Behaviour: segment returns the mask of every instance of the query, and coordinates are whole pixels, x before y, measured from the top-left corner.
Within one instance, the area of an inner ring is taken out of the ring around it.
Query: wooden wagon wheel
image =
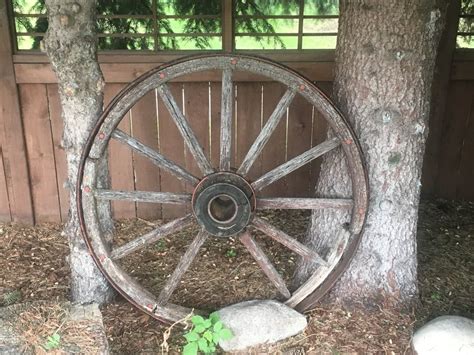
[[[365,219],[368,199],[367,177],[360,148],[354,133],[340,113],[323,93],[311,82],[290,69],[265,59],[248,56],[224,54],[189,57],[151,70],[125,88],[108,106],[91,134],[84,150],[78,175],[77,196],[78,210],[84,238],[96,263],[114,287],[132,303],[155,318],[165,321],[177,321],[190,312],[188,308],[169,303],[170,297],[206,239],[236,236],[255,259],[263,272],[286,300],[286,304],[301,310],[308,309],[329,289],[348,263],[358,243]],[[246,176],[272,134],[296,94],[299,94],[320,111],[334,132],[334,136],[252,181]],[[287,89],[239,167],[231,169],[231,130],[233,98],[232,94],[233,74],[236,70],[262,75],[285,85]],[[211,165],[191,128],[171,93],[167,82],[180,76],[205,70],[218,70],[222,72],[220,147],[219,167]],[[202,173],[202,177],[195,176],[161,154],[118,129],[118,124],[131,107],[148,92],[153,89],[157,90]],[[193,194],[164,192],[116,191],[100,189],[97,185],[97,162],[106,150],[110,139],[114,139],[126,145],[158,166],[194,187]],[[351,199],[311,198],[260,198],[259,193],[264,187],[341,145],[346,158],[351,178],[353,195]],[[99,200],[124,200],[165,204],[192,204],[193,213],[171,221],[123,245],[110,249],[106,245],[100,228],[96,206]],[[345,237],[334,238],[334,244],[324,258],[255,214],[256,209],[315,209],[335,208],[351,211],[351,222]],[[132,279],[118,264],[117,260],[158,240],[190,225],[195,220],[201,227],[157,298]],[[298,289],[290,293],[281,276],[247,230],[248,225],[255,228],[304,258],[308,258],[319,264],[315,271]]]

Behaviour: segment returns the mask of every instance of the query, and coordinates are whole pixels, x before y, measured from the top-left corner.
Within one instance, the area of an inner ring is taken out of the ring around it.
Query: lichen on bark
[[[64,125],[62,145],[66,152],[68,180],[66,184],[69,190],[70,206],[69,217],[64,229],[64,234],[68,239],[70,250],[69,263],[71,270],[71,289],[73,301],[83,303],[95,302],[102,303],[108,301],[113,295],[112,289],[94,263],[81,236],[77,212],[75,187],[82,150],[93,126],[102,112],[104,80],[97,59],[96,12],[96,0],[77,0],[69,3],[59,0],[46,0],[48,15],[48,29],[41,48],[47,53],[58,80],[58,87],[62,111],[62,117]],[[100,204],[101,227],[106,235],[110,235],[113,228],[109,204]],[[101,167],[97,185],[104,187],[108,185],[107,156],[99,162]]]
[[[439,39],[443,28],[447,2],[432,0],[367,0],[355,1],[341,0],[334,89],[334,99],[336,104],[351,123],[360,141],[368,168],[370,200],[366,224],[361,243],[349,267],[331,292],[332,297],[346,303],[362,302],[367,304],[390,300],[398,306],[410,304],[417,293],[416,231],[422,163],[425,145],[430,105],[431,85]],[[351,197],[349,176],[341,151],[335,151],[325,156],[315,194],[320,197]],[[349,221],[350,216],[346,213],[327,211],[314,211],[306,243],[322,253]],[[296,276],[296,280],[303,280],[315,266],[301,260]]]

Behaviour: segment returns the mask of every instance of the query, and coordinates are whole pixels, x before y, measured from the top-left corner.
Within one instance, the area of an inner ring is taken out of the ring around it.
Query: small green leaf
[[[189,333],[184,334],[184,338],[189,342],[197,341],[200,337],[196,332],[192,331],[188,332]]]
[[[191,320],[194,325],[198,325],[204,323],[204,321],[205,321],[203,317],[198,315],[196,315],[192,317]]]
[[[216,312],[214,312],[209,315],[209,319],[210,319],[212,323],[214,323],[218,322],[220,318],[218,313]]]
[[[210,342],[212,342],[213,337],[212,336],[212,332],[208,330],[203,333],[203,337],[209,341]]]
[[[201,333],[205,331],[206,329],[206,327],[202,324],[196,326],[194,326],[196,327],[192,330],[197,333]]]
[[[233,336],[232,332],[228,329],[224,328],[226,329],[222,329],[219,333],[221,339],[224,340],[228,340],[232,338]]]
[[[213,343],[218,344],[221,339],[220,334],[218,333],[213,333]]]
[[[210,328],[212,325],[212,323],[210,319],[206,319],[203,324],[205,328]]]
[[[209,351],[209,346],[207,340],[205,338],[201,338],[197,343],[200,350],[204,352],[204,353],[208,353]]]
[[[183,347],[183,355],[197,355],[198,347],[198,346],[197,342],[193,342],[189,343]]]
[[[223,325],[221,321],[217,321],[214,325],[213,328],[214,332],[219,332],[223,327]]]
[[[216,347],[213,345],[212,344],[209,348],[211,353],[215,353],[216,351]]]

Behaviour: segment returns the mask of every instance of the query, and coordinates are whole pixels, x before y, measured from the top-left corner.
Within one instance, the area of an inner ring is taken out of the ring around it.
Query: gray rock
[[[306,317],[291,308],[274,300],[253,300],[240,303],[226,307],[218,311],[220,318],[224,325],[230,329],[234,335],[232,339],[225,341],[221,341],[219,344],[224,351],[241,350],[248,347],[263,344],[273,343],[295,335],[303,331],[307,324]]]
[[[456,316],[442,316],[432,320],[416,331],[413,337],[412,343],[414,351],[419,355],[425,355],[467,354],[471,355],[474,354],[474,321],[467,318]]]

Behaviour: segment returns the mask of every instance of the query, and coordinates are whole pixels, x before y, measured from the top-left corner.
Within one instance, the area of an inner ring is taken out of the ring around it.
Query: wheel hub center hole
[[[237,211],[237,204],[235,200],[229,195],[222,194],[216,196],[209,201],[208,208],[209,216],[215,221],[219,223],[228,223],[232,221],[236,217]]]

